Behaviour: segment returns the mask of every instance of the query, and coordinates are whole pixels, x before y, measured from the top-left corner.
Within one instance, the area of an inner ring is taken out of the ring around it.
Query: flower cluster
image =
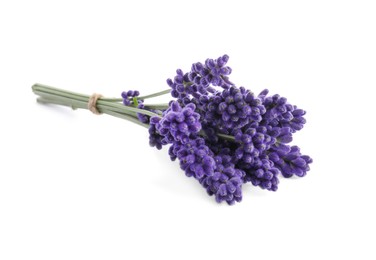
[[[301,154],[299,147],[289,145],[293,139],[293,134],[302,129],[306,122],[304,117],[305,111],[289,103],[286,98],[276,95],[268,96],[268,90],[264,90],[258,95],[243,87],[239,87],[230,81],[231,68],[227,66],[228,56],[224,55],[216,59],[208,59],[203,63],[198,62],[193,64],[190,71],[185,73],[179,68],[174,78],[166,81],[171,90],[171,94],[176,100],[170,102],[168,106],[159,111],[159,115],[150,118],[144,115],[139,116],[140,121],[149,123],[149,137],[150,145],[160,150],[164,145],[170,144],[169,153],[171,160],[178,160],[181,168],[187,176],[195,178],[207,191],[209,195],[214,195],[217,202],[225,201],[230,205],[242,200],[242,185],[248,182],[263,189],[274,191],[278,189],[279,177],[305,176],[313,160],[308,156]],[[140,94],[136,91],[123,92],[124,105],[128,106],[135,105],[143,109],[143,102],[136,97]]]
[[[232,85],[231,87],[220,92],[217,92],[210,96],[202,97],[198,100],[193,98],[193,102],[197,103],[203,116],[203,120],[208,124],[215,128],[222,133],[228,134],[233,130],[242,128],[246,126],[251,122],[257,122],[261,121],[261,114],[265,112],[265,108],[261,105],[261,101],[255,97],[253,93],[247,90],[243,87],[238,88]]]
[[[192,139],[186,143],[182,143],[178,141],[173,143],[169,150],[169,153],[172,160],[179,159],[181,169],[185,171],[185,174],[189,177],[193,176],[199,180],[206,176],[213,176],[215,167],[215,162],[213,158],[213,154],[209,148],[205,143],[205,139],[201,138],[196,139]]]
[[[200,116],[198,113],[194,112],[196,107],[193,103],[187,105],[182,109],[177,101],[172,101],[169,108],[165,112],[164,110],[164,115],[157,126],[157,129],[161,136],[164,136],[163,141],[165,144],[172,143],[178,141],[184,144],[188,142],[192,139],[191,137],[198,133],[201,129]]]
[[[123,100],[123,104],[126,106],[134,106],[141,109],[145,109],[145,105],[143,104],[143,100],[138,98],[138,97],[140,94],[141,93],[137,90],[130,90],[128,91],[123,91],[121,94]],[[148,123],[149,121],[149,117],[144,114],[140,113],[137,113],[137,117],[140,122],[144,123]]]
[[[167,84],[171,87],[171,95],[187,104],[191,103],[191,96],[198,98],[202,96],[206,96],[210,93],[216,92],[213,86],[219,86],[225,89],[233,85],[229,80],[228,75],[230,75],[232,71],[230,67],[226,66],[229,57],[228,55],[224,55],[216,59],[207,59],[204,63],[198,62],[193,64],[190,72],[184,73],[181,69],[177,69],[175,78],[167,80]]]
[[[133,104],[134,101],[138,99],[137,98],[140,94],[141,93],[137,90],[131,90],[127,91],[123,91],[121,94],[121,95],[123,99],[123,103],[125,106],[129,106],[129,105]]]
[[[216,165],[216,169],[213,175],[201,179],[200,182],[206,189],[209,195],[215,195],[216,201],[219,203],[225,201],[231,205],[242,200],[242,189],[241,189],[243,181],[244,173],[242,170],[236,169],[234,163],[233,165],[231,156],[222,154],[214,157]]]

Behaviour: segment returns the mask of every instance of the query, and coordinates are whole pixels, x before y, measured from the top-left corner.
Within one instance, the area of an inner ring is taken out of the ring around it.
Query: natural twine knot
[[[91,95],[88,102],[88,109],[93,113],[100,116],[101,112],[99,112],[96,106],[97,100],[101,98],[103,96],[100,94],[95,93]]]

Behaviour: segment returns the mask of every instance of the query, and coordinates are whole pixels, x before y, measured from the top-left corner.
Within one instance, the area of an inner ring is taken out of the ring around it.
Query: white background
[[[0,5],[0,114],[0,259],[322,259],[375,259],[375,144],[375,140],[376,34],[376,9],[373,1],[51,1],[2,1]],[[276,193],[261,190],[249,184],[245,185],[243,202],[234,206],[218,205],[195,180],[186,178],[176,162],[170,162],[166,149],[158,151],[149,147],[147,130],[111,116],[95,116],[85,110],[75,111],[62,107],[38,105],[31,91],[31,85],[36,82],[88,94],[98,92],[108,96],[118,96],[123,90],[137,89],[146,94],[166,89],[166,78],[174,76],[176,67],[189,71],[191,63],[226,54],[230,56],[229,65],[233,68],[232,81],[258,92],[266,88],[287,97],[290,102],[308,111],[306,127],[295,136],[294,142],[315,160],[306,178],[282,180]]]

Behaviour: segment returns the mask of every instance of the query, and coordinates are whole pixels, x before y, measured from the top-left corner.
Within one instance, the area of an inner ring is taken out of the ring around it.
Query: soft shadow
[[[75,112],[79,109],[73,109],[67,106],[64,106],[52,104],[43,104],[36,102],[35,102],[38,107],[43,108],[46,110],[51,111],[56,114],[62,115],[62,116],[71,118],[75,117]]]
[[[246,197],[263,197],[267,196],[268,192],[269,193],[273,191],[264,190],[258,187],[254,186],[250,183],[247,183],[243,185],[243,200],[245,196]]]

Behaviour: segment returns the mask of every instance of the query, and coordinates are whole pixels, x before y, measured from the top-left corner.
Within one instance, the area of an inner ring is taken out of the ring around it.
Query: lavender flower
[[[181,169],[185,171],[185,174],[189,177],[193,176],[195,179],[199,180],[206,176],[212,176],[216,167],[212,151],[207,147],[203,138],[198,138],[184,143],[177,141],[173,143],[169,150],[171,160],[179,159]]]
[[[301,130],[306,122],[303,116],[307,113],[303,110],[298,108],[288,103],[287,104],[287,99],[277,94],[272,96],[266,96],[269,90],[264,90],[258,95],[266,109],[266,112],[264,116],[261,124],[265,125],[269,125],[275,127],[291,127],[291,132],[295,132]]]
[[[159,150],[162,149],[163,144],[163,139],[164,137],[159,134],[157,130],[157,126],[159,123],[161,119],[160,117],[151,117],[148,131],[149,133],[149,144],[151,147],[155,147]]]
[[[140,94],[141,93],[137,90],[131,90],[127,91],[123,91],[121,95],[123,99],[123,104],[126,106],[134,106],[141,109],[146,109],[144,103],[143,105],[143,100],[137,98]],[[147,124],[149,121],[150,117],[146,115],[141,113],[137,113],[137,117],[140,122]]]
[[[243,183],[242,179],[245,175],[244,171],[235,168],[235,165],[231,162],[232,160],[231,156],[222,154],[214,157],[216,164],[216,169],[213,175],[209,176],[203,178],[200,182],[206,189],[209,195],[215,195],[215,198],[218,203],[225,201],[230,205],[231,205],[242,200],[242,185]]]
[[[260,159],[263,157],[256,157],[252,163],[250,168],[246,170],[245,181],[246,182],[250,181],[254,186],[258,186],[264,189],[275,191],[278,189],[278,184],[279,182],[278,177],[280,170],[276,167],[274,165],[273,161],[266,159]]]
[[[266,127],[260,126],[256,127],[252,125],[248,125],[244,130],[244,134],[241,130],[235,130],[235,139],[239,144],[235,152],[234,157],[236,161],[242,168],[247,169],[251,168],[252,164],[255,160],[257,158],[265,151],[269,149],[275,142],[275,138],[268,135]]]
[[[228,75],[231,75],[232,69],[226,65],[229,59],[229,55],[224,55],[216,59],[206,59],[205,64],[198,62],[192,65],[191,73],[188,75],[191,81],[204,88],[209,86],[210,84],[214,86],[219,86],[226,89],[233,85],[229,80]]]
[[[184,73],[181,69],[177,69],[176,76],[172,79],[167,79],[167,83],[171,89],[171,95],[175,98],[177,98],[180,103],[186,104],[190,103],[192,98],[198,99],[202,96],[206,96],[211,93],[215,93],[218,91],[213,87],[218,86],[226,89],[233,85],[228,78],[232,71],[230,67],[225,66],[229,58],[229,55],[224,55],[216,59],[207,59],[205,64],[198,62],[193,64],[190,72]]]
[[[140,122],[147,124],[149,121],[150,117],[146,115],[141,113],[137,113],[137,117]],[[138,101],[138,103],[137,108],[144,109],[146,109],[144,105],[142,100]]]
[[[170,109],[166,110],[162,118],[157,126],[156,126],[159,133],[163,136],[166,143],[171,143],[174,141],[178,141],[184,143],[190,142],[190,137],[192,137],[196,134],[201,130],[200,115],[195,112],[195,104],[189,104],[183,108],[181,108],[178,102],[174,101],[170,105]]]
[[[206,111],[204,117],[204,121],[213,126],[219,132],[228,134],[233,130],[242,128],[248,125],[249,123],[258,122],[262,119],[261,115],[265,113],[265,109],[258,98],[254,97],[254,94],[242,87],[238,88],[233,86],[228,89],[223,90],[221,93],[218,93],[210,98],[208,102],[203,103],[203,110]]]
[[[123,91],[121,94],[121,95],[123,99],[123,104],[126,106],[128,106],[132,104],[133,100],[133,98],[135,98],[140,95],[140,92],[137,90],[130,90],[128,91]]]
[[[275,164],[277,168],[279,168],[283,176],[287,178],[291,177],[294,175],[300,177],[306,176],[307,171],[309,171],[309,164],[312,163],[312,159],[306,155],[301,155],[299,146],[293,146],[287,151],[276,150],[269,155],[269,157]]]

